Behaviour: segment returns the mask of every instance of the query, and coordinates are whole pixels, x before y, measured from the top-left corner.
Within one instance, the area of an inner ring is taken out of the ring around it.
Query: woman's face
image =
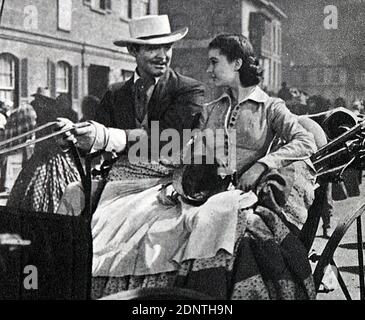
[[[230,87],[234,85],[238,74],[236,70],[236,65],[235,61],[229,62],[226,56],[221,54],[221,51],[218,49],[210,49],[208,54],[209,60],[209,66],[207,71],[211,76],[214,82],[215,86],[228,86]]]

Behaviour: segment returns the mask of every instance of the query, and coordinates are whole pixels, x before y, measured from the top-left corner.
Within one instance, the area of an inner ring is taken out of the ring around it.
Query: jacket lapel
[[[166,106],[166,101],[169,97],[169,79],[171,74],[171,70],[169,69],[159,80],[154,90],[148,105],[148,117],[149,121],[153,120],[157,120],[160,119],[160,116],[164,110],[164,106]]]

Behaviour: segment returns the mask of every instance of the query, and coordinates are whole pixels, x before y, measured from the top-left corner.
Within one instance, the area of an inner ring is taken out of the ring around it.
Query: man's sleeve
[[[175,97],[173,105],[165,112],[164,118],[165,128],[160,129],[175,128],[180,132],[184,129],[190,129],[198,127],[199,123],[199,118],[201,114],[204,102],[205,96],[205,89],[203,85],[198,82],[188,85],[182,86],[184,87],[178,89],[175,93]]]

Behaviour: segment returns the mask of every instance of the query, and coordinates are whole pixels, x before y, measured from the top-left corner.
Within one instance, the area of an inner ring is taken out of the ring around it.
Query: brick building
[[[249,38],[253,45],[257,55],[260,59],[265,71],[263,85],[268,91],[276,92],[280,89],[281,75],[281,21],[286,18],[284,12],[271,2],[264,0],[203,0],[199,1],[193,0],[159,0],[159,12],[170,16],[172,27],[176,29],[185,26],[189,26],[189,32],[186,38],[176,44],[172,63],[176,70],[196,78],[206,83],[210,80],[206,74],[207,64],[207,47],[211,39],[216,35],[223,32],[230,32],[243,34]],[[210,83],[212,97],[218,94]]]
[[[319,94],[333,100],[338,97],[344,97],[348,105],[356,98],[365,99],[365,55],[364,51],[365,35],[364,23],[365,19],[365,1],[359,0],[305,0],[301,1],[283,0],[272,0],[287,12],[288,19],[282,24],[283,36],[283,77],[290,86],[294,86],[304,90],[311,95]]]
[[[129,77],[135,68],[134,58],[129,55],[124,48],[117,47],[112,42],[122,35],[128,35],[128,20],[133,17],[149,14],[158,14],[158,0],[22,0],[6,0],[0,27],[0,97],[9,99],[14,102],[15,107],[26,101],[31,100],[31,95],[40,86],[48,86],[53,97],[62,92],[68,94],[72,99],[74,109],[81,113],[79,107],[82,97],[88,94],[92,94],[101,97],[108,84]]]

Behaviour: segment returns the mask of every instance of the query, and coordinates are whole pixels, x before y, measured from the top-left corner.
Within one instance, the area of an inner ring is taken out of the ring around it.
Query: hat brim
[[[180,40],[185,37],[188,32],[188,28],[186,27],[167,35],[163,35],[158,37],[154,37],[149,39],[127,38],[128,37],[112,42],[117,46],[124,47],[130,45],[130,44],[149,45],[159,45],[173,43]]]

